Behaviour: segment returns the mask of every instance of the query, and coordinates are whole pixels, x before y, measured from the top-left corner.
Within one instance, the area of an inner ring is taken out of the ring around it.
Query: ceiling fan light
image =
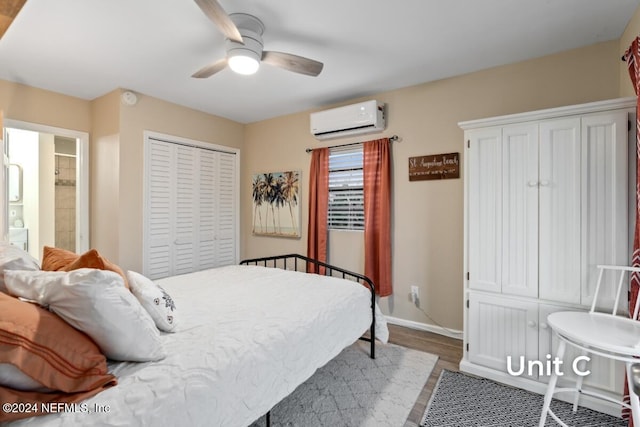
[[[258,71],[260,64],[259,58],[257,56],[253,51],[242,49],[238,49],[229,53],[228,62],[229,67],[236,73],[244,75],[250,75],[254,74]]]

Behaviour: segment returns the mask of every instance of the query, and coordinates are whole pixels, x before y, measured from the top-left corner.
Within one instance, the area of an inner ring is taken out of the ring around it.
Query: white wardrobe
[[[544,392],[550,373],[535,367],[529,370],[530,361],[541,361],[544,367],[555,352],[556,343],[546,322],[548,314],[560,310],[586,310],[592,299],[598,264],[628,265],[630,257],[630,236],[635,180],[631,179],[630,157],[635,155],[634,145],[629,143],[630,128],[635,120],[635,99],[620,99],[459,123],[465,132],[465,176],[464,357],[460,365],[461,370],[537,392]],[[584,384],[616,395],[622,392],[623,372],[619,364],[592,357]],[[569,352],[565,357],[561,380],[575,378],[571,364],[577,354]],[[619,408],[587,400],[586,405],[619,416]]]
[[[235,149],[149,133],[145,133],[145,161],[144,262],[143,269],[145,274],[153,279],[238,263],[238,199],[239,187],[238,183],[239,153]]]

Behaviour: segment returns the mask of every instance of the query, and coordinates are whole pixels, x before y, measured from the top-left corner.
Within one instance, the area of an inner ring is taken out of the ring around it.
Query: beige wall
[[[118,199],[119,201],[119,184],[120,180],[119,165],[120,113],[119,115],[120,91],[116,90],[92,101],[90,106],[92,121],[90,140],[90,163],[89,167],[90,175],[90,247],[96,248],[108,258],[116,263],[119,255],[117,231],[120,223]]]
[[[5,119],[17,120],[85,132],[90,132],[90,116],[89,101],[23,85],[0,80],[0,110],[4,110]]]
[[[381,300],[380,305],[385,314],[420,323],[438,323],[450,329],[462,330],[463,248],[463,179],[414,182],[408,182],[408,157],[451,152],[463,153],[463,131],[456,125],[460,121],[613,98],[619,95],[619,41],[612,41],[537,59],[371,96],[388,105],[388,126],[385,135],[397,134],[401,139],[393,144],[393,268],[394,296]],[[247,257],[288,252],[306,253],[306,230],[300,240],[251,236],[250,179],[252,173],[269,170],[302,169],[302,225],[307,223],[309,154],[305,153],[304,148],[366,140],[367,136],[320,144],[309,135],[308,111],[247,125],[242,166],[244,181],[242,192],[243,255]],[[336,264],[363,271],[362,232],[333,232],[330,236],[330,260]],[[431,319],[413,305],[409,299],[410,285],[420,286],[421,307]]]

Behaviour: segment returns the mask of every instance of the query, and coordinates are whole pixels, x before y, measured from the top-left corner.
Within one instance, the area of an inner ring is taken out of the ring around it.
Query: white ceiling
[[[225,54],[223,36],[192,0],[29,0],[0,42],[0,78],[89,100],[121,87],[243,123],[248,123],[390,90],[619,38],[638,5],[640,0],[328,0],[321,1],[283,0],[219,0],[227,13],[242,12],[258,16],[265,23],[264,49],[292,53],[324,62],[324,69],[318,77],[308,77],[265,65],[254,76],[240,76],[227,69],[205,80],[190,78],[194,72]]]

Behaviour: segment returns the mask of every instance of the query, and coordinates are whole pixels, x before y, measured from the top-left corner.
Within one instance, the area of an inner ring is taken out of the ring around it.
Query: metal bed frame
[[[370,357],[375,360],[375,286],[372,280],[364,275],[331,265],[321,261],[298,254],[286,254],[273,256],[241,260],[240,265],[261,265],[265,267],[280,268],[287,270],[299,271],[335,277],[340,277],[354,281],[362,284],[368,286],[371,292],[371,305],[372,321],[370,329],[370,337],[362,337],[359,339],[370,342]]]

